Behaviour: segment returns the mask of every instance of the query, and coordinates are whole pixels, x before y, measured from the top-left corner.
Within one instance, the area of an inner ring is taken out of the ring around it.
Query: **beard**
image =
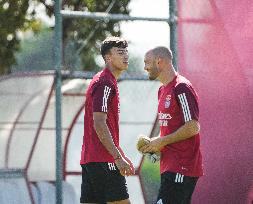
[[[156,80],[159,74],[159,72],[157,66],[153,65],[153,71],[149,73],[149,79],[152,80]]]
[[[156,77],[149,75],[149,80],[154,80],[158,77]]]

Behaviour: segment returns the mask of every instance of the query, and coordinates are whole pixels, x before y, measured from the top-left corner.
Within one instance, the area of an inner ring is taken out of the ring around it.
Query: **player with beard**
[[[158,92],[158,116],[160,128],[160,136],[153,139],[139,150],[144,153],[153,152],[161,152],[160,164],[161,184],[157,200],[157,204],[187,204],[191,203],[191,198],[196,184],[199,177],[203,175],[202,162],[202,157],[200,149],[200,132],[199,116],[198,97],[190,81],[176,72],[172,64],[172,55],[170,50],[165,47],[156,47],[156,48],[149,50],[145,55],[144,61],[145,65],[144,69],[148,72],[150,80],[159,80],[162,84]]]

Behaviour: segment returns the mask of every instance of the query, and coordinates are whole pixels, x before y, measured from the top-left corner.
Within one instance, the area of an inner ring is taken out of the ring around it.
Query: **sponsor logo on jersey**
[[[164,120],[168,120],[172,119],[171,115],[169,113],[165,113],[159,112],[158,115],[159,120],[166,119]]]
[[[168,113],[164,113],[160,112],[158,113],[159,125],[162,126],[168,126],[168,120],[172,119],[171,115]]]

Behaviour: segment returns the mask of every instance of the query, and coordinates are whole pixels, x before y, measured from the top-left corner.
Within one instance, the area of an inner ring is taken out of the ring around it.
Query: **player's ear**
[[[111,58],[109,54],[106,54],[104,58],[105,58],[105,61],[106,63],[111,61]]]
[[[157,66],[161,64],[161,58],[157,58],[156,62],[157,64]]]

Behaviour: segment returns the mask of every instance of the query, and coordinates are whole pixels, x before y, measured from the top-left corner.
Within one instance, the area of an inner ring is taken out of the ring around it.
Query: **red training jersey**
[[[158,116],[160,127],[160,135],[161,137],[165,136],[174,132],[182,126],[186,122],[194,119],[198,121],[199,117],[198,97],[191,84],[188,80],[181,75],[177,74],[173,80],[173,81],[166,85],[159,88],[158,95],[159,104],[158,107]],[[186,140],[165,146],[161,151],[160,169],[161,173],[169,171],[182,174],[187,176],[198,177],[203,175],[202,162],[202,156],[200,150],[200,135],[198,134]]]
[[[100,141],[94,128],[93,116],[93,112],[103,112],[107,114],[107,118],[106,122],[110,132],[115,145],[118,147],[119,145],[119,96],[117,83],[116,79],[108,68],[106,68],[95,75],[90,83],[86,93],[85,109],[84,124],[84,132],[83,141],[80,164],[85,164],[91,162],[115,162],[112,156]]]

